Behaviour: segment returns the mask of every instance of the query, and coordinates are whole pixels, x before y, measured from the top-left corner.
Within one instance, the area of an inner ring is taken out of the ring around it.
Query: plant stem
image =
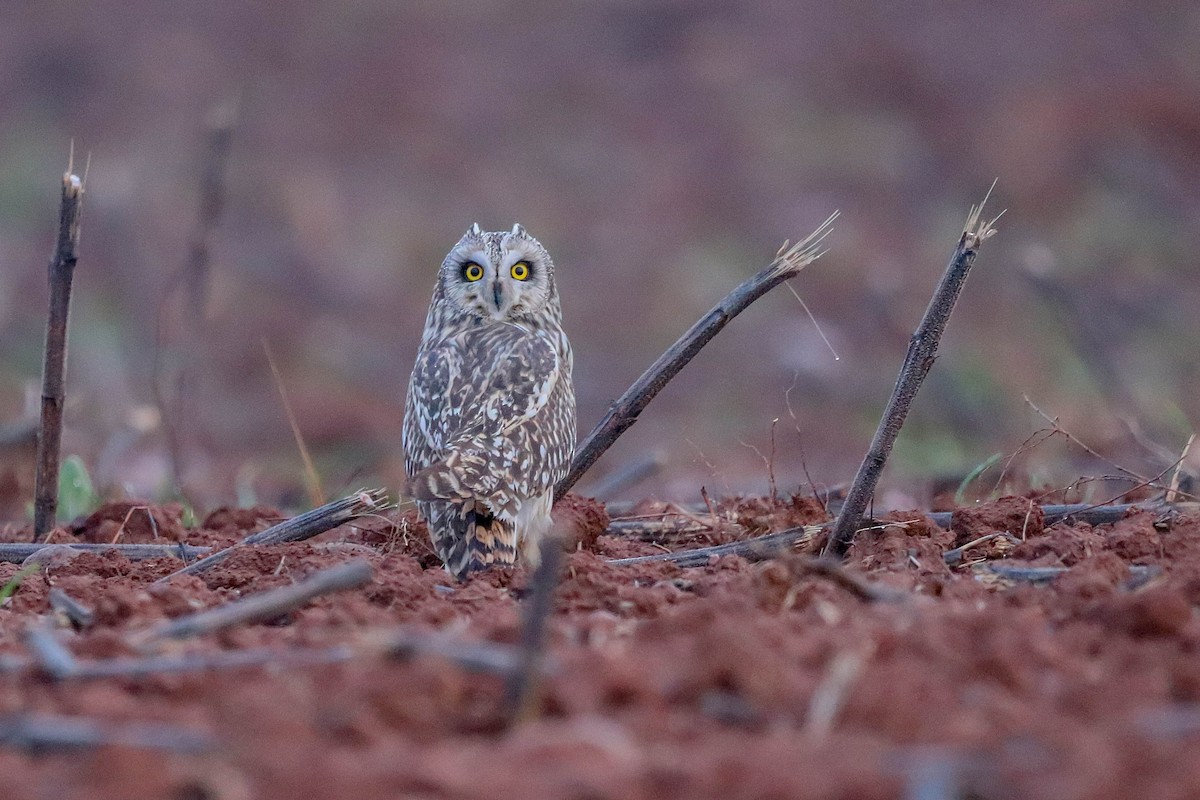
[[[56,523],[65,380],[69,311],[73,274],[77,262],[83,189],[83,181],[71,171],[73,165],[69,164],[62,180],[58,235],[55,249],[48,268],[49,300],[43,367],[41,420],[39,430],[35,482],[35,536],[44,536],[52,530]]]

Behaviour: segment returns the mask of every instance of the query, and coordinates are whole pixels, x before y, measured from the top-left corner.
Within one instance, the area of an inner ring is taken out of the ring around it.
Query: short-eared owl
[[[538,562],[538,542],[550,531],[554,486],[568,470],[575,446],[575,400],[572,382],[572,351],[564,331],[552,260],[542,245],[517,224],[508,232],[482,232],[476,223],[449,252],[441,266],[409,386],[403,432],[408,487],[430,529],[433,545],[450,573],[461,578],[473,570],[515,563],[519,550],[532,565]]]

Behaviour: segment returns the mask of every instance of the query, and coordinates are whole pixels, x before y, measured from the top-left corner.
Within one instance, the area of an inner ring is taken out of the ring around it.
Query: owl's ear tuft
[[[524,228],[520,223],[515,223],[512,229],[511,235],[518,236],[525,236],[526,232]]]
[[[481,229],[478,223],[474,222],[468,230],[468,235],[477,236],[483,235]]]

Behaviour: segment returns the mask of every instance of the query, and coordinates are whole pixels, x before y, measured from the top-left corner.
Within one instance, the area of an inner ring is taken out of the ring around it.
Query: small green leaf
[[[70,455],[63,462],[60,469],[58,519],[71,520],[95,510],[99,503],[92,481],[81,458],[76,455]]]
[[[40,564],[34,563],[23,567],[15,573],[3,587],[0,587],[0,605],[4,605],[12,597],[23,582],[24,578],[38,570]]]

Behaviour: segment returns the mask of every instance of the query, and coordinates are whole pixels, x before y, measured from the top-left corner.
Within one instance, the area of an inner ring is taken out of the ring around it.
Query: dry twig
[[[159,585],[181,574],[198,574],[220,563],[240,548],[257,545],[270,545],[304,540],[325,532],[364,515],[378,513],[381,509],[385,493],[380,489],[362,491],[312,510],[247,537],[242,541],[222,550],[218,551],[156,581]]]
[[[519,668],[520,656],[516,646],[485,641],[464,641],[444,635],[402,630],[366,633],[359,642],[320,648],[279,648],[261,647],[227,651],[217,651],[90,660],[76,660],[74,668],[64,679],[77,680],[95,680],[113,678],[137,679],[153,675],[220,670],[247,669],[265,666],[310,666],[341,663],[379,655],[405,660],[427,655],[445,660],[469,671],[507,676]],[[41,668],[40,662],[24,658],[2,655],[0,659],[0,673],[10,674]],[[544,672],[552,669],[553,665],[544,663],[541,668]]]
[[[296,584],[267,591],[207,610],[176,618],[157,627],[130,636],[135,646],[142,649],[151,647],[167,639],[180,639],[203,635],[238,625],[271,620],[305,605],[313,599],[324,594],[356,588],[370,581],[374,573],[370,564],[364,561],[354,561],[323,570]]]
[[[92,609],[81,603],[60,588],[55,587],[50,589],[48,596],[48,602],[52,610],[66,620],[76,629],[85,629],[91,627],[95,619],[95,615]]]
[[[212,547],[188,545],[182,543],[168,544],[124,544],[102,543],[75,543],[47,545],[43,543],[0,543],[0,562],[21,563],[37,552],[48,547],[64,547],[81,552],[94,553],[116,552],[131,560],[139,560],[169,557],[179,558],[186,562],[211,553]]]
[[[611,560],[607,563],[616,566],[625,566],[653,562],[670,562],[686,568],[706,565],[711,559],[726,556],[738,556],[752,560],[757,560],[774,557],[810,542],[822,526],[817,525],[796,527],[775,533],[726,544],[683,551]]]
[[[509,675],[506,692],[510,723],[517,723],[531,719],[537,715],[540,683],[546,643],[546,627],[553,608],[554,593],[559,580],[562,551],[555,537],[551,537],[548,547],[543,549],[541,562],[533,574],[525,610],[517,668]]]
[[[36,752],[115,746],[142,748],[189,754],[208,751],[216,746],[211,736],[185,728],[157,723],[126,723],[118,724],[93,718],[34,713],[19,713],[0,716],[0,745]]]
[[[635,422],[642,411],[678,372],[691,361],[700,350],[735,317],[766,292],[793,277],[803,268],[826,252],[822,245],[838,215],[836,211],[808,237],[794,246],[784,245],[769,266],[735,288],[660,356],[612,406],[604,417],[577,449],[569,473],[556,487],[555,500],[560,499],[613,443]]]
[[[59,641],[53,628],[46,624],[38,623],[31,626],[25,631],[24,640],[26,645],[43,671],[52,678],[59,680],[71,677],[76,672],[77,663],[70,651]]]
[[[844,556],[851,543],[874,492],[883,469],[916,394],[934,362],[939,341],[979,249],[984,241],[995,234],[994,224],[999,217],[989,222],[982,222],[981,214],[987,196],[978,207],[972,207],[956,248],[920,324],[910,340],[909,347],[897,381],[866,455],[853,481],[845,502],[833,526],[824,553],[828,555]]]
[[[42,381],[42,398],[35,480],[35,536],[46,536],[56,525],[63,409],[65,396],[65,377],[70,299],[74,270],[77,262],[84,186],[82,180],[73,173],[73,156],[62,179],[58,234],[55,249],[48,267],[49,298]]]
[[[752,561],[775,557],[810,543],[823,526],[813,525],[799,527],[725,544],[687,550],[611,560],[607,563],[618,566],[657,562],[669,562],[685,568],[706,565],[711,559],[727,556],[739,556]],[[1045,526],[1068,520],[1096,525],[1113,523],[1122,519],[1132,510],[1162,511],[1164,507],[1160,505],[1121,504],[1102,506],[1088,504],[1042,505]],[[634,524],[624,525],[614,529],[610,526],[609,532],[628,536],[658,533],[663,529],[660,525],[649,524],[643,529]],[[932,512],[923,516],[943,529],[949,529],[953,512]],[[946,552],[947,563],[953,564],[960,560],[962,547]],[[898,525],[903,523],[881,523],[885,525]]]

